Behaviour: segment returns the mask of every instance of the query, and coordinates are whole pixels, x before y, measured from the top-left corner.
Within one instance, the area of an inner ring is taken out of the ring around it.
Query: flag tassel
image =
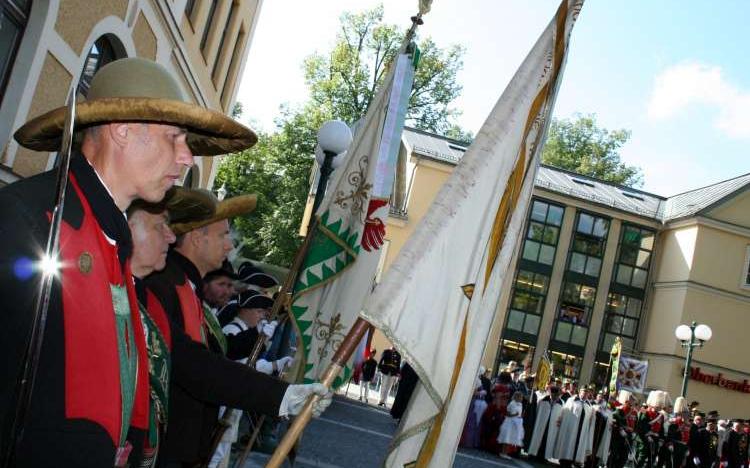
[[[330,388],[356,349],[359,343],[371,325],[359,316],[342,342],[322,376],[320,382]],[[281,466],[289,452],[295,445],[305,428],[312,418],[313,405],[319,400],[320,396],[314,395],[308,399],[303,409],[295,418],[265,468],[276,468]]]

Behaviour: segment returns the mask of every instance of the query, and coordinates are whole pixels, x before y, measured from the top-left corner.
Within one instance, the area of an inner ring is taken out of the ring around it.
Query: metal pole
[[[691,332],[690,341],[686,344],[687,348],[686,363],[683,378],[681,393],[681,397],[686,397],[689,376],[692,357],[693,348],[698,344],[695,341],[695,329],[697,324],[694,320],[690,326]]]
[[[333,170],[332,163],[336,154],[332,152],[324,150],[325,157],[323,164],[320,169],[320,176],[316,190],[312,211],[312,217],[314,217],[316,212],[324,197],[328,182],[329,177]]]

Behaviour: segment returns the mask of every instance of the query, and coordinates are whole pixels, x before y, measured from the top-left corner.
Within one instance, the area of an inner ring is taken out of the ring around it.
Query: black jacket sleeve
[[[250,356],[259,337],[258,330],[254,327],[233,335],[225,335],[227,343],[227,351],[226,355],[228,359],[235,360],[242,359]]]
[[[210,403],[263,413],[274,417],[278,416],[280,404],[288,384],[280,380],[255,371],[247,366],[230,360],[210,351],[201,344],[194,341],[181,330],[172,326],[172,383],[180,386],[195,398]]]

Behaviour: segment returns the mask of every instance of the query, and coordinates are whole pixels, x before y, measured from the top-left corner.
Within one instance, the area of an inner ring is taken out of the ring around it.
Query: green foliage
[[[355,14],[346,12],[341,18],[341,29],[331,53],[325,54],[313,54],[305,60],[304,69],[306,82],[310,88],[312,103],[330,109],[333,117],[351,123],[363,116],[387,74],[388,69],[397,53],[406,31],[396,26],[383,23],[383,8],[382,4],[374,9]],[[454,45],[442,50],[429,37],[419,41],[420,56],[407,113],[407,124],[421,129],[443,134],[456,125],[451,121],[461,113],[449,105],[460,95],[462,89],[456,78],[463,65],[462,58],[465,50],[462,46]]]
[[[327,120],[337,118],[351,124],[362,118],[384,79],[406,31],[395,26],[383,23],[383,5],[374,9],[358,13],[345,13],[341,18],[341,29],[332,50],[326,54],[314,54],[305,60],[303,69],[306,82],[310,89],[310,101],[299,108],[282,108],[276,133],[260,134],[258,144],[252,149],[226,157],[218,170],[215,185],[226,184],[228,196],[244,193],[258,193],[258,204],[255,214],[234,222],[247,245],[243,253],[248,257],[284,266],[290,265],[301,240],[298,234],[310,185],[310,175],[318,127]],[[422,129],[445,134],[462,141],[471,138],[470,134],[451,121],[459,113],[449,105],[462,91],[455,78],[462,65],[463,48],[457,45],[442,50],[428,38],[419,43],[421,54],[407,116],[407,123]],[[242,111],[242,105],[237,105],[233,114],[237,117]]]
[[[624,129],[610,131],[598,126],[595,115],[576,115],[574,120],[568,119],[553,119],[550,125],[546,142],[542,155],[542,162],[546,164],[626,186],[639,187],[643,185],[643,178],[641,169],[635,166],[630,166],[621,161],[619,150],[630,138],[631,132]]]
[[[260,133],[258,143],[251,149],[230,155],[223,160],[216,177],[215,186],[226,184],[228,197],[244,193],[255,193],[258,197],[257,210],[250,216],[235,219],[234,226],[241,234],[246,243],[243,254],[248,257],[284,266],[290,265],[300,242],[298,233],[310,184],[309,178],[312,166],[315,140],[317,128],[331,116],[309,106],[298,112],[285,109],[277,123],[279,127],[278,132],[271,134]]]

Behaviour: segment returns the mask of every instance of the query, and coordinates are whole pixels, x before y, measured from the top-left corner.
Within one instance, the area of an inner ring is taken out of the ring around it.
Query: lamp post
[[[316,151],[315,158],[320,167],[320,175],[317,186],[312,211],[313,217],[324,197],[330,175],[343,158],[343,154],[347,149],[351,143],[352,137],[351,131],[345,122],[338,120],[331,120],[323,124],[318,132],[318,145],[321,151]]]
[[[224,182],[221,187],[217,190],[217,197],[219,201],[223,201],[226,196],[228,192],[226,188],[226,184]]]
[[[684,370],[681,394],[682,398],[686,396],[689,375],[692,358],[692,352],[695,347],[702,347],[704,343],[710,340],[712,335],[712,331],[710,327],[704,324],[697,324],[694,320],[690,326],[686,325],[679,325],[675,331],[675,335],[681,343],[681,346],[687,349],[685,369]]]

